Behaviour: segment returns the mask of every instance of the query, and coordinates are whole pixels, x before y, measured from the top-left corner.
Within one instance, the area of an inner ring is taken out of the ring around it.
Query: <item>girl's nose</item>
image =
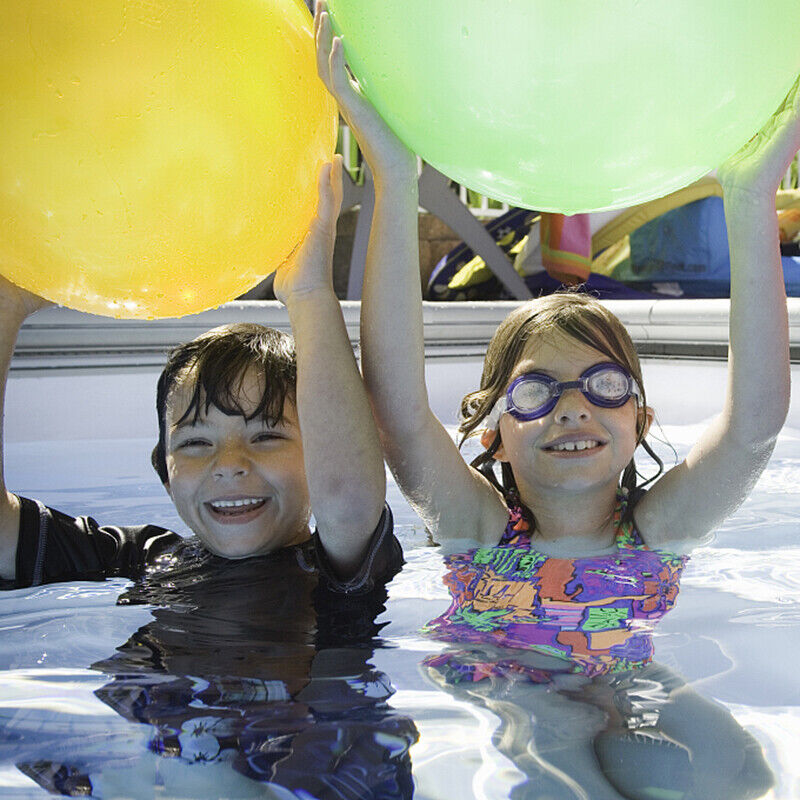
[[[581,389],[573,388],[564,391],[559,398],[553,413],[556,421],[561,424],[567,424],[571,422],[584,422],[591,418],[591,405],[580,390]]]

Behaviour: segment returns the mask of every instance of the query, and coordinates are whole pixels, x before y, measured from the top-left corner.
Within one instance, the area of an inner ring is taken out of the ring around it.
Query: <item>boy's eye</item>
[[[210,443],[206,440],[198,438],[194,438],[192,439],[188,439],[182,442],[178,446],[178,448],[181,449],[197,447],[210,446]]]
[[[259,432],[253,438],[253,442],[264,442],[284,439],[283,435],[273,430]]]

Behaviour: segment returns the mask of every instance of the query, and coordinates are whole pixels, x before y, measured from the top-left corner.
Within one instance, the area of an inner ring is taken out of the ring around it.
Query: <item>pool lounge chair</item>
[[[583,288],[605,299],[622,299],[727,297],[729,293],[730,269],[721,188],[715,178],[707,178],[664,197],[605,217],[592,235],[592,271]],[[486,263],[482,252],[463,243],[447,254],[432,271],[425,297],[430,300],[503,300],[511,297]],[[523,277],[527,286],[534,295],[551,293],[561,286],[537,262],[539,213],[522,209],[512,210],[486,224],[486,230]],[[800,297],[800,254],[797,243],[788,241],[782,246],[787,295]],[[778,192],[776,208],[785,218],[789,236],[800,226],[800,189]]]

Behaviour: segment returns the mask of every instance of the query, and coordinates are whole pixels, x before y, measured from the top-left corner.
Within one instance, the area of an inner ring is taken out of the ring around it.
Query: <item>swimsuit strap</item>
[[[622,549],[628,549],[645,550],[649,549],[645,544],[639,532],[636,528],[632,515],[629,511],[629,497],[626,489],[620,488],[617,492],[617,503],[614,514],[614,521],[617,528],[615,538],[617,546]],[[635,500],[646,492],[642,491],[635,497]]]

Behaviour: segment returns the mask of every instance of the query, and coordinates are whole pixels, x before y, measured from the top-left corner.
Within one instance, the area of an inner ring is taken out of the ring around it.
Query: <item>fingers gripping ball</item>
[[[783,98],[800,69],[797,33],[800,28],[800,4],[795,0],[602,0],[459,0],[327,0],[336,32],[343,35],[345,55],[365,92],[402,141],[444,174],[482,193],[524,207],[568,213],[632,205],[676,190],[713,169],[757,132]]]
[[[252,0],[147,2],[143,0],[28,0],[5,3],[0,45],[0,272],[21,286],[57,302],[94,313],[131,317],[179,316],[209,308],[241,294],[275,269],[302,239],[315,212],[318,165],[333,156],[337,111],[316,74],[311,18],[302,0]]]

